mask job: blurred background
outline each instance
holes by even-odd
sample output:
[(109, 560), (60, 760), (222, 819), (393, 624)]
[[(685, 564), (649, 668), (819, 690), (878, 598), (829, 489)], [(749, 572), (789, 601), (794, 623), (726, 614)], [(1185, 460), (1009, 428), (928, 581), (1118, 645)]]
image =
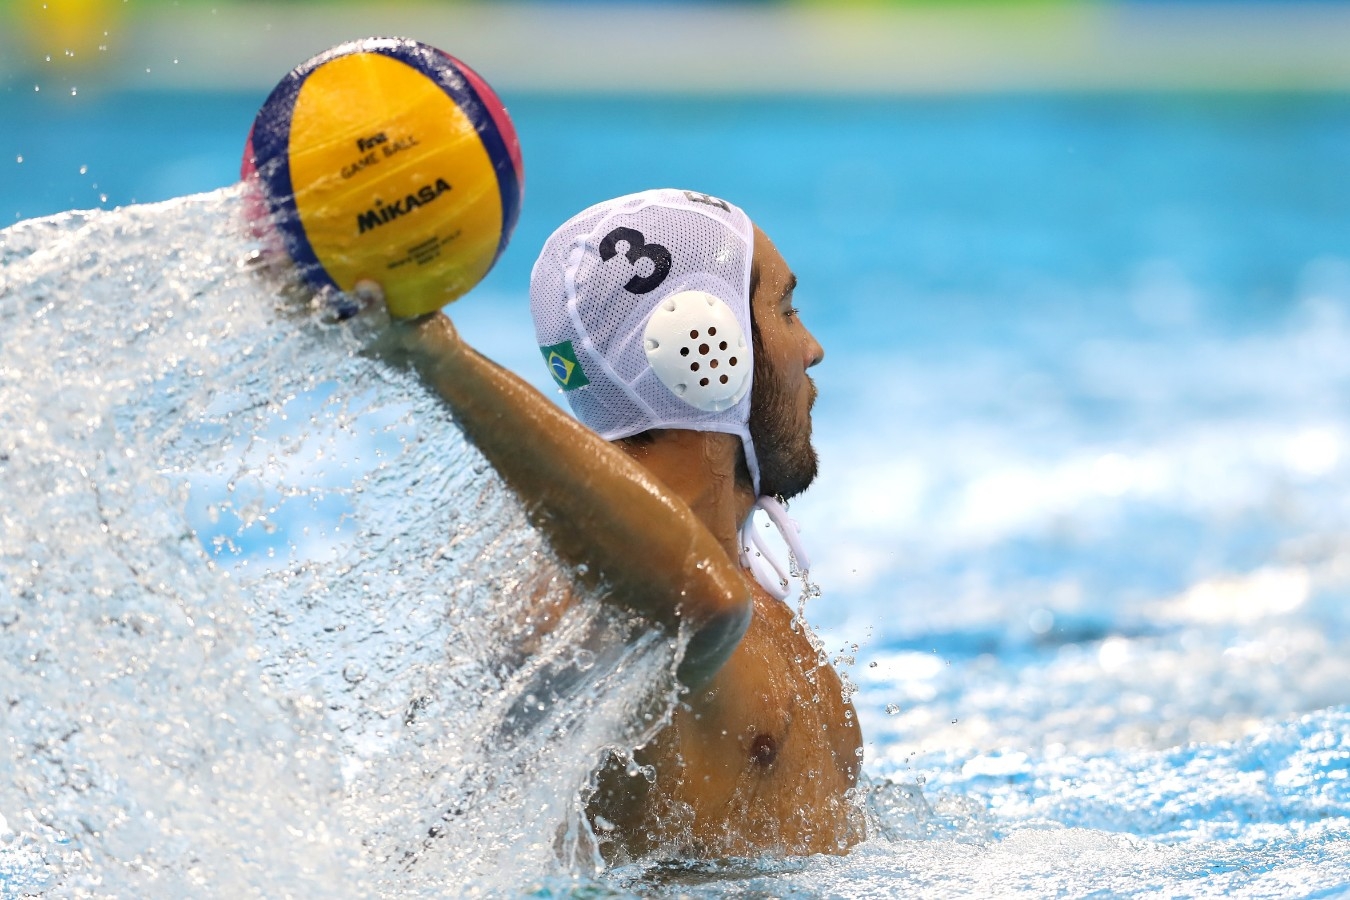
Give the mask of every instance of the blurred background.
[[(599, 199), (656, 185), (697, 189), (740, 203), (776, 241), (799, 275), (802, 314), (827, 347), (816, 426), (824, 467), (819, 485), (796, 503), (826, 596), (811, 611), (833, 646), (864, 645), (860, 681), (873, 685), (864, 724), (898, 756), (910, 749), (1066, 740), (1153, 744), (1243, 734), (1265, 719), (1348, 701), (1350, 498), (1350, 3), (1041, 0), (1037, 2), (232, 2), (209, 0), (8, 0), (0, 20), (0, 219), (6, 223), (71, 209), (156, 201), (233, 184), (252, 116), (288, 69), (339, 42), (370, 35), (412, 36), (464, 59), (496, 87), (520, 129), (526, 172), (524, 208), (514, 241), (484, 285), (453, 311), (474, 343), (551, 392), (533, 344), (525, 297), (529, 268), (546, 235), (567, 216)], [(1028, 721), (1078, 703), (1050, 732)], [(934, 650), (957, 667), (929, 665)]]
[(261, 98), (295, 64), (339, 42), (373, 34), (407, 35), (448, 49), (482, 72), (508, 100), (577, 94), (631, 97), (947, 97), (976, 95), (1278, 92), (1298, 94), (1345, 91), (1350, 83), (1350, 3), (1136, 0), (814, 0), (592, 2), (355, 2), (351, 0), (248, 2), (237, 0), (4, 0), (0, 5), (0, 81), (5, 99), (2, 220), (32, 217), (75, 206), (155, 200), (229, 182), (237, 170), (232, 157)]

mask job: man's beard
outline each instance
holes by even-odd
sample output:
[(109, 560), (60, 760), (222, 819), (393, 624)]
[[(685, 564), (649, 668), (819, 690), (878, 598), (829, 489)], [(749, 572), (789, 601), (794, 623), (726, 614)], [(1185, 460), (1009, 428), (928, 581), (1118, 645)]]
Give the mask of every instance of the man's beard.
[[(815, 479), (818, 469), (818, 457), (811, 443), (810, 420), (800, 426), (797, 421), (797, 398), (784, 391), (781, 384), (761, 361), (765, 358), (755, 332), (755, 356), (749, 428), (760, 471), (760, 494), (788, 499), (801, 494)], [(811, 383), (812, 405), (815, 398), (815, 386)]]

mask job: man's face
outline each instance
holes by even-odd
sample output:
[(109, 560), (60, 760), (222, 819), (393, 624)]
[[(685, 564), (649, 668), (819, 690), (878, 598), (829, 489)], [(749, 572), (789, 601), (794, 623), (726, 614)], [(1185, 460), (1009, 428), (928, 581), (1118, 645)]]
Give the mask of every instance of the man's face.
[(754, 350), (754, 370), (749, 428), (759, 462), (762, 494), (790, 498), (803, 492), (814, 480), (819, 464), (811, 441), (811, 410), (817, 390), (805, 371), (824, 359), (823, 348), (801, 322), (792, 297), (797, 280), (772, 242), (756, 226), (753, 265), (758, 277), (751, 298)]

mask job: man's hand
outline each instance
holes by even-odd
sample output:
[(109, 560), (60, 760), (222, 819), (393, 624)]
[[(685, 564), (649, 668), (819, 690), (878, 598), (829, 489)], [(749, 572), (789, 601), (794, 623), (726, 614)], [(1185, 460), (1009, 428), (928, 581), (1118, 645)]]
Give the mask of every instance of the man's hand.
[(368, 279), (357, 281), (352, 292), (338, 295), (341, 299), (335, 306), (335, 311), (338, 319), (343, 320), (358, 315), (367, 310), (384, 305), (385, 301), (383, 288), (378, 282)]

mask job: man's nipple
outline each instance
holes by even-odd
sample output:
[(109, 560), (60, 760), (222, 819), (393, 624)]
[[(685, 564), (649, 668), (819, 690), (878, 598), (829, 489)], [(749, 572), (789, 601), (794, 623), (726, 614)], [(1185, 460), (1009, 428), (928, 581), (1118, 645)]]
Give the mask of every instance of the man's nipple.
[(772, 764), (778, 753), (777, 741), (770, 735), (765, 733), (759, 733), (752, 739), (750, 747), (750, 757), (753, 762), (766, 768)]

